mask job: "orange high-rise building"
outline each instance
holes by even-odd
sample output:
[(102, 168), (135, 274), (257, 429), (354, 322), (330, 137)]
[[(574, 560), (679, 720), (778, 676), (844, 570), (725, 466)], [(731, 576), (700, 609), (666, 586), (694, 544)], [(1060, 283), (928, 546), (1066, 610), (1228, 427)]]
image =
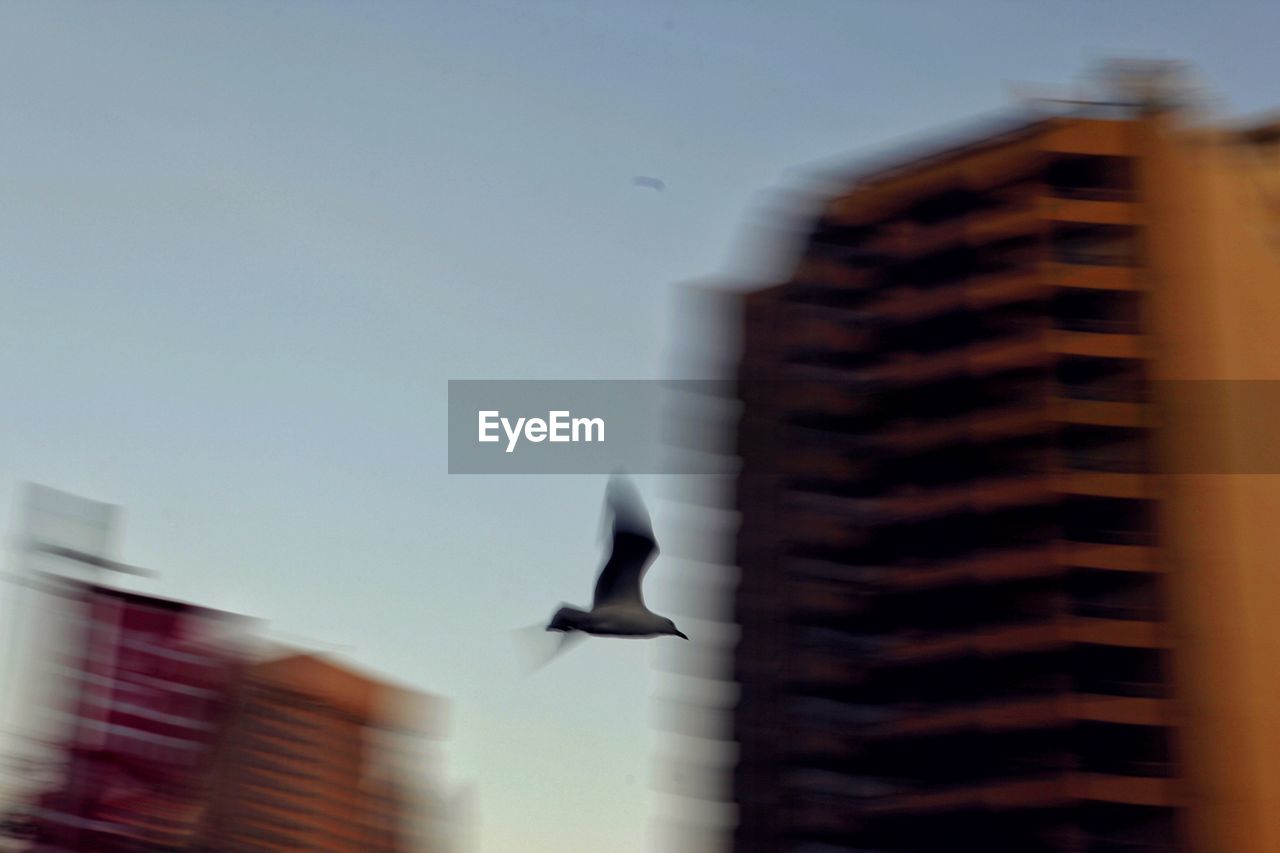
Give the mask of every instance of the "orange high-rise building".
[(1179, 111), (1144, 96), (1128, 104), (1058, 110), (847, 182), (826, 201), (788, 281), (746, 295), (742, 395), (737, 676), (742, 695), (733, 720), (741, 754), (734, 781), (738, 851), (1280, 853), (1280, 619), (1280, 463), (1268, 440), (1280, 399), (1268, 384), (1280, 379), (1280, 125), (1192, 129)]
[(238, 695), (235, 712), (220, 746), (217, 773), (198, 849), (217, 850), (405, 851), (421, 849), (413, 827), (424, 804), (414, 800), (400, 763), (413, 757), (397, 752), (396, 735), (416, 737), (426, 732), (427, 698), (383, 683), (319, 657), (301, 654), (249, 666)]

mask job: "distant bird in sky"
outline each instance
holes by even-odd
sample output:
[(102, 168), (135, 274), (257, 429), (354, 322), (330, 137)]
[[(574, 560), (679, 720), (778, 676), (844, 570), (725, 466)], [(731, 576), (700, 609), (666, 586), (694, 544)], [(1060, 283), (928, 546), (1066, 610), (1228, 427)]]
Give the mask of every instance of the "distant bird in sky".
[(665, 183), (658, 178), (645, 176), (637, 176), (633, 178), (633, 184), (637, 186), (649, 187), (659, 191), (665, 190)]

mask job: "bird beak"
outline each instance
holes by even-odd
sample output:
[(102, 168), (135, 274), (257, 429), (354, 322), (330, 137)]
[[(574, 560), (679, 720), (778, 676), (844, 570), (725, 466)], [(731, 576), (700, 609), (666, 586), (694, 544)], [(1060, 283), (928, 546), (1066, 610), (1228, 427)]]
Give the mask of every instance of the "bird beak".
[(687, 640), (690, 638), (685, 634), (677, 629), (674, 633), (677, 637), (678, 636), (683, 639)]

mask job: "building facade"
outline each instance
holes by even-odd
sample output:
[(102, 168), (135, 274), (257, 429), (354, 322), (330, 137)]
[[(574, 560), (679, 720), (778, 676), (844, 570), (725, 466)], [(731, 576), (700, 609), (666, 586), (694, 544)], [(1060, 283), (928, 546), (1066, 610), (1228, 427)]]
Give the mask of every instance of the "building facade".
[(239, 850), (400, 851), (423, 849), (414, 812), (424, 805), (415, 799), (399, 761), (405, 757), (397, 748), (397, 733), (414, 739), (427, 731), (433, 720), (415, 713), (434, 707), (423, 698), (321, 658), (301, 653), (248, 667), (219, 754), (212, 794), (201, 832), (200, 849), (223, 851)]
[(740, 752), (734, 779), (736, 850), (1074, 853), (1280, 853), (1280, 680), (1273, 671), (1280, 631), (1269, 611), (1280, 598), (1280, 470), (1264, 428), (1279, 414), (1280, 253), (1276, 249), (1280, 134), (1274, 124), (1241, 129), (1192, 127), (1177, 110), (1149, 102), (1040, 115), (846, 182), (826, 199), (788, 280), (745, 295), (741, 389), (737, 620), (742, 630), (734, 669), (741, 691), (733, 725)]

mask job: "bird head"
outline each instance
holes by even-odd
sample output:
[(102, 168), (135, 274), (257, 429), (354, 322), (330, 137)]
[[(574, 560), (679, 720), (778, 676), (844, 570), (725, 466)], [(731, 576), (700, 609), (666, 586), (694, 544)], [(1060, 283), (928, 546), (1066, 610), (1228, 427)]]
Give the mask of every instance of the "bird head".
[(677, 636), (688, 641), (689, 637), (678, 629), (672, 620), (666, 619), (663, 634)]

